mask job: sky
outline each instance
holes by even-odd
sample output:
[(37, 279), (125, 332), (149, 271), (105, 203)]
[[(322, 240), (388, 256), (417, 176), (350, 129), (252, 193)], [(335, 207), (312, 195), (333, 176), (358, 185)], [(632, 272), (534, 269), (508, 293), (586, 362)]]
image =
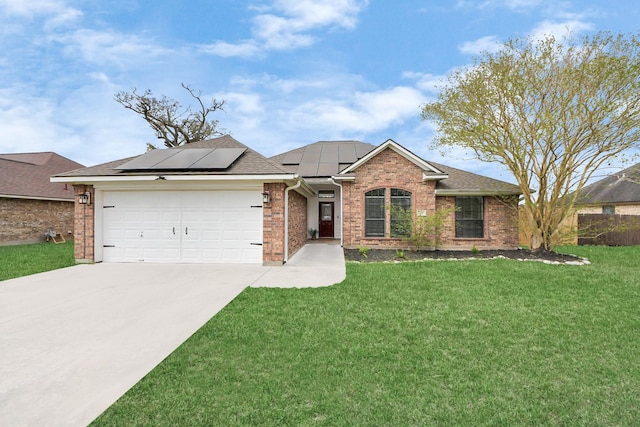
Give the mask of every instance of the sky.
[(457, 68), (469, 65), (482, 50), (492, 51), (511, 38), (590, 34), (602, 30), (632, 34), (638, 31), (640, 3), (630, 0), (256, 0), (178, 1), (174, 0), (0, 0), (0, 153), (52, 151), (88, 166), (144, 153), (148, 142), (159, 143), (145, 121), (113, 100), (117, 91), (146, 90), (181, 101), (185, 107), (193, 104), (181, 83), (201, 91), (204, 100), (225, 100), (224, 110), (211, 116), (236, 139), (268, 157), (320, 140), (357, 140), (378, 145), (390, 138), (425, 159), (514, 183), (510, 174), (495, 164), (481, 163), (459, 149), (444, 154), (429, 147), (437, 129), (420, 118), (420, 107), (438, 96), (436, 85)]

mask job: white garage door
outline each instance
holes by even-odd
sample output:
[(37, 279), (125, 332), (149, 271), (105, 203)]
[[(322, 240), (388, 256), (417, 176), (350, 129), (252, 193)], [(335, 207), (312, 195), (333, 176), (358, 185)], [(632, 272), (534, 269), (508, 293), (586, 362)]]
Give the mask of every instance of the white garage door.
[(110, 191), (103, 194), (103, 261), (108, 262), (178, 262), (201, 263), (262, 263), (262, 197), (259, 191), (154, 191), (142, 192)]

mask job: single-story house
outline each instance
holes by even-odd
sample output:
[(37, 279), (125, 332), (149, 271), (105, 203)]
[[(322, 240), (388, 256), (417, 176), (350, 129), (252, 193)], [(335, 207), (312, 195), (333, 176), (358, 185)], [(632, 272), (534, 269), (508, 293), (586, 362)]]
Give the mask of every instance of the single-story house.
[(440, 248), (514, 248), (518, 246), (517, 204), (520, 191), (515, 185), (423, 160), (393, 140), (375, 146), (355, 141), (318, 142), (269, 158), (263, 156), (228, 135), (175, 148), (150, 151), (142, 155), (53, 176), (51, 181), (73, 185), (76, 196), (76, 257), (79, 262), (131, 262), (262, 263), (266, 265), (282, 265), (308, 241), (310, 228), (318, 230), (320, 238), (339, 239), (345, 247), (407, 247), (405, 239), (392, 235), (389, 205), (399, 205), (411, 209), (415, 216), (427, 215), (441, 208), (454, 208), (442, 233)]
[(50, 229), (67, 237), (71, 237), (74, 221), (74, 191), (70, 183), (53, 183), (49, 180), (52, 175), (84, 167), (83, 165), (52, 152), (37, 152), (33, 153), (20, 153), (0, 154), (0, 244), (9, 244), (32, 243), (46, 240), (45, 233)]
[(608, 176), (587, 186), (582, 189), (579, 196), (576, 201), (576, 209), (579, 214), (610, 214), (633, 215), (640, 215), (640, 162), (626, 169)]
[(568, 222), (572, 227), (572, 243), (583, 244), (630, 245), (636, 245), (640, 243), (640, 162), (624, 170), (610, 175), (583, 188), (576, 200), (575, 207), (575, 213)]

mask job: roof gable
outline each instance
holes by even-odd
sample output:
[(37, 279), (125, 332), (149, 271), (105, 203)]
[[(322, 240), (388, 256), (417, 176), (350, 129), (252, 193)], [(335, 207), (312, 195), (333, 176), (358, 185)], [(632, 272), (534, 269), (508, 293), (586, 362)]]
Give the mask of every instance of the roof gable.
[(73, 190), (70, 186), (60, 183), (50, 183), (50, 176), (83, 167), (83, 165), (52, 152), (39, 152), (37, 153), (22, 153), (0, 154), (0, 196), (9, 197), (54, 200), (73, 200), (74, 196)]
[(391, 149), (411, 162), (423, 170), (424, 174), (424, 179), (442, 179), (447, 177), (446, 173), (419, 157), (391, 139), (389, 139), (355, 162), (343, 170), (340, 174), (344, 175), (354, 172), (359, 167), (386, 149)]

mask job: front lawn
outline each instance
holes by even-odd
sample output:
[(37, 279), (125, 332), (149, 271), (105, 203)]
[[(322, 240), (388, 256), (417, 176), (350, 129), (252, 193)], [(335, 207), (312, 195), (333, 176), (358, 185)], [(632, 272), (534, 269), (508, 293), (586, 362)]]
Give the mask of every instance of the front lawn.
[(346, 281), (334, 287), (315, 289), (247, 289), (95, 421), (95, 425), (374, 425), (637, 425), (640, 421), (640, 247), (622, 248), (576, 247), (564, 249), (593, 261), (587, 266), (554, 265), (498, 259), (489, 261), (435, 261), (395, 264), (348, 264)]
[(0, 246), (0, 281), (47, 271), (70, 266), (75, 265), (74, 252), (74, 245), (72, 240), (67, 242), (59, 244), (49, 243), (42, 243), (22, 245), (6, 246)]

